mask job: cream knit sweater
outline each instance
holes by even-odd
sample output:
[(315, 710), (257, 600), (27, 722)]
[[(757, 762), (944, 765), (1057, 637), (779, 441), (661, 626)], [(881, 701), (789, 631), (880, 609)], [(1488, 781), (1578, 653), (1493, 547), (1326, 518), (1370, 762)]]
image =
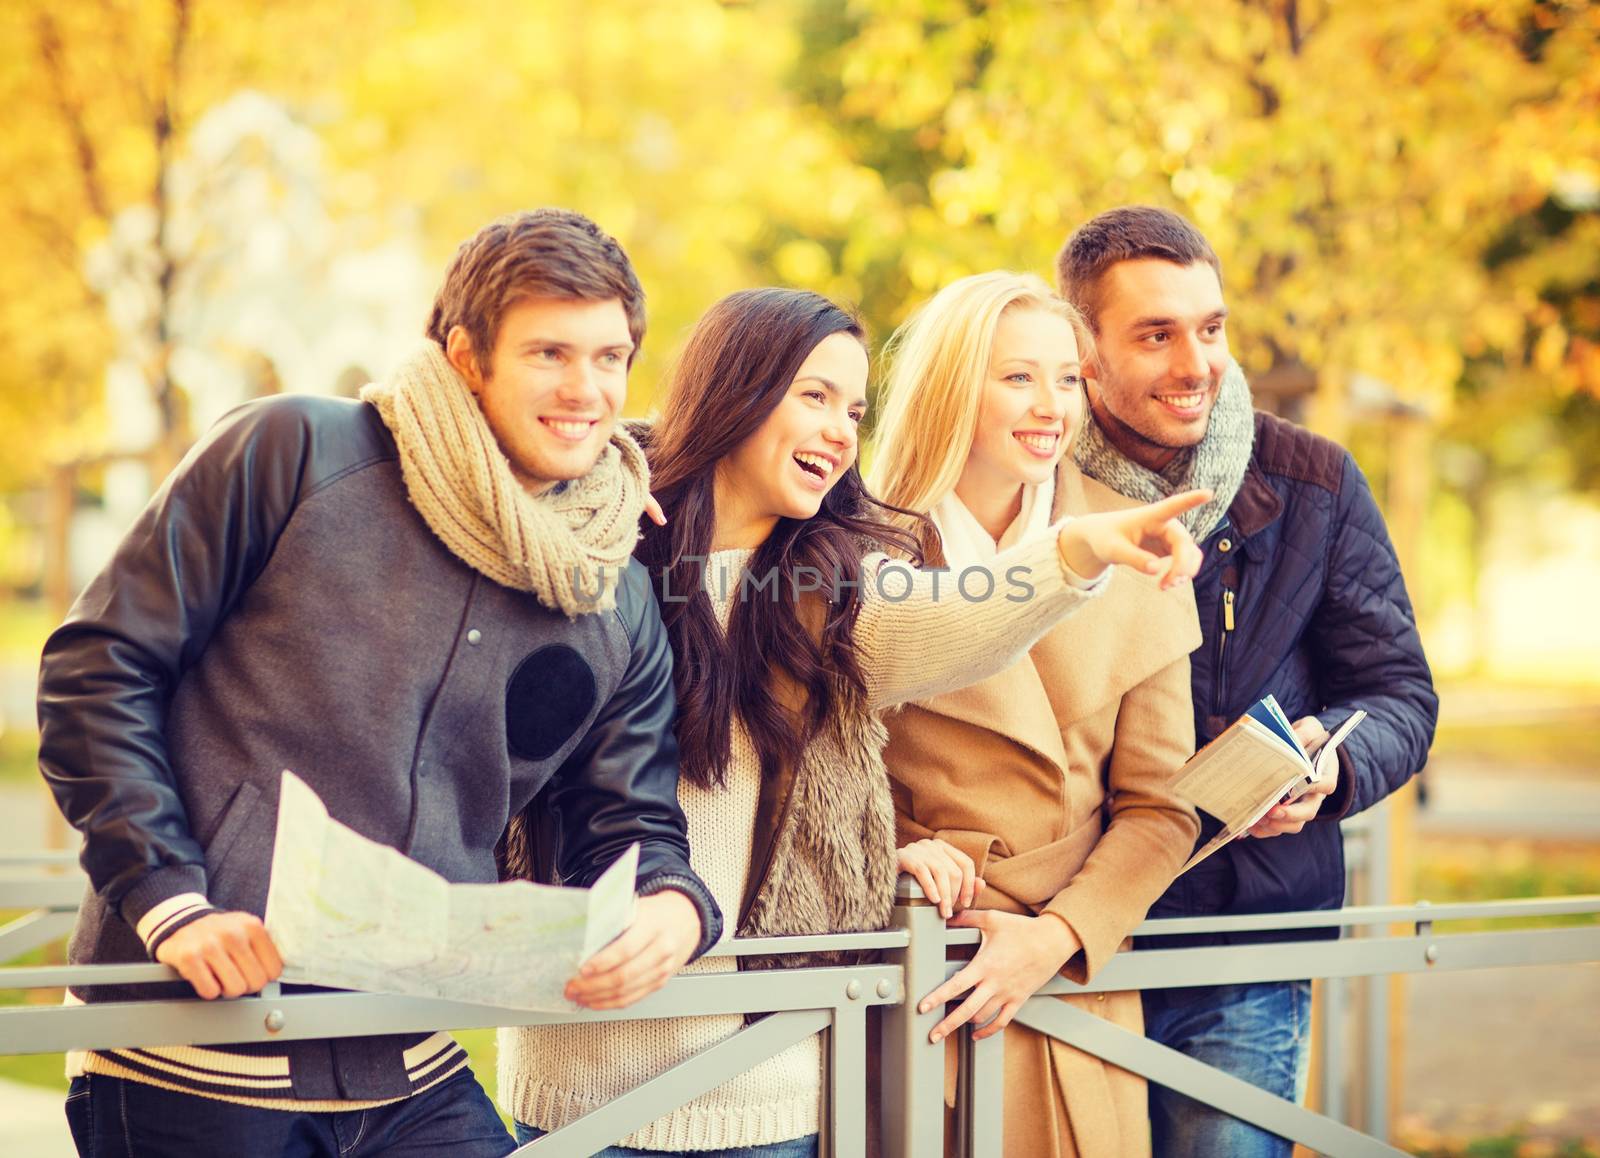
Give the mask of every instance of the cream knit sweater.
[[(994, 594), (980, 599), (988, 585), (981, 575), (968, 576), (963, 596), (954, 573), (918, 572), (878, 555), (867, 560), (862, 572), (879, 581), (866, 583), (855, 635), (872, 709), (883, 708), (968, 685), (1012, 665), (1049, 628), (1104, 586), (1105, 578), (1089, 583), (1065, 574), (1051, 533), (999, 554), (991, 566)], [(738, 1015), (501, 1029), (499, 1034), (498, 1101), (518, 1121), (547, 1130), (557, 1129), (743, 1028)], [(820, 1035), (797, 1044), (619, 1141), (620, 1145), (654, 1150), (687, 1151), (760, 1146), (817, 1132), (823, 1057)], [(692, 865), (723, 908), (731, 936), (750, 868), (752, 837), (759, 795), (759, 760), (745, 730), (735, 722), (725, 786), (707, 789), (680, 780), (679, 798), (687, 819)], [(721, 622), (728, 622), (751, 551), (730, 549), (710, 555), (704, 583)], [(735, 958), (705, 958), (687, 967), (685, 973), (732, 972)]]

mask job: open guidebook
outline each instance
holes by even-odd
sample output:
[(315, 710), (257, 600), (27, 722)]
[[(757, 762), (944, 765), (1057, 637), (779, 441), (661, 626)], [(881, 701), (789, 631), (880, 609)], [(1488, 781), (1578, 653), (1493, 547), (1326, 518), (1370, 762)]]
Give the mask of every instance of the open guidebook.
[(1269, 694), (1196, 754), (1180, 770), (1172, 790), (1221, 823), (1223, 828), (1193, 855), (1181, 871), (1186, 871), (1259, 822), (1272, 807), (1296, 799), (1336, 767), (1338, 746), (1367, 715), (1359, 709), (1310, 753), (1302, 748), (1288, 720), (1273, 697)]

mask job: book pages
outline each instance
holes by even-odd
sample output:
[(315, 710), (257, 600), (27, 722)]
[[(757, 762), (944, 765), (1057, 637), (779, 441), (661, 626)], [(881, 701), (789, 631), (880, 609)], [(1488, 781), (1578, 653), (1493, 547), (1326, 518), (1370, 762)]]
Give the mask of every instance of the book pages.
[(1270, 694), (1188, 761), (1173, 782), (1174, 791), (1222, 823), (1222, 829), (1191, 857), (1180, 872), (1189, 870), (1236, 837), (1254, 827), (1276, 804), (1297, 799), (1334, 769), (1338, 747), (1367, 714), (1358, 709), (1314, 751), (1314, 761), (1302, 750), (1290, 723)]
[(1286, 753), (1282, 741), (1268, 732), (1248, 716), (1222, 734), (1187, 764), (1173, 787), (1174, 791), (1232, 828), (1257, 811), (1264, 800), (1277, 801), (1292, 782), (1303, 775), (1302, 768)]

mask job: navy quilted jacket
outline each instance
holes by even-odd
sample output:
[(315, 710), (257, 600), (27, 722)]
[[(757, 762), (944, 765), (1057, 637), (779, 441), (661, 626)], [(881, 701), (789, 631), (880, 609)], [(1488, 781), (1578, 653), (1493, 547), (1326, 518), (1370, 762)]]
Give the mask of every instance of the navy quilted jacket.
[[(1437, 700), (1394, 549), (1367, 482), (1349, 453), (1336, 444), (1273, 416), (1258, 413), (1251, 463), (1225, 520), (1203, 545), (1207, 556), (1194, 585), (1204, 642), (1191, 658), (1197, 744), (1208, 743), (1263, 695), (1274, 694), (1290, 721), (1315, 714), (1330, 732), (1359, 707), (1369, 715), (1340, 748), (1340, 785), (1300, 834), (1236, 840), (1174, 883), (1151, 911), (1152, 918), (1339, 908), (1346, 883), (1338, 819), (1369, 807), (1406, 782), (1425, 762), (1437, 718)], [(1204, 938), (1216, 942), (1316, 937), (1302, 933)]]

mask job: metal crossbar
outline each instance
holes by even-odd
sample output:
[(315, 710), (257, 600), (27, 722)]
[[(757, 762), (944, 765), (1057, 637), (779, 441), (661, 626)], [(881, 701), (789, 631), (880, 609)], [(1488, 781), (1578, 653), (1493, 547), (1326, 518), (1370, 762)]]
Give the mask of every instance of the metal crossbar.
[(1024, 1004), (1014, 1022), (1063, 1041), (1114, 1064), (1324, 1154), (1345, 1158), (1366, 1158), (1370, 1156), (1403, 1156), (1405, 1152), (1289, 1101), (1274, 1096), (1242, 1080), (1090, 1014), (1055, 1001), (1036, 998)]
[[(1270, 929), (1411, 924), (1412, 936), (1147, 950), (1118, 954), (1087, 984), (1056, 977), (1018, 1012), (1015, 1023), (1064, 1041), (1097, 1057), (1335, 1158), (1400, 1154), (1384, 1141), (1274, 1095), (1055, 999), (1053, 995), (1268, 981), (1375, 976), (1399, 973), (1600, 960), (1600, 925), (1557, 929), (1435, 934), (1434, 921), (1468, 919), (1514, 920), (1551, 915), (1600, 917), (1600, 895), (1451, 905), (1370, 906), (1327, 912), (1147, 921), (1138, 928), (1141, 935), (1256, 932)], [(1003, 1032), (976, 1043), (965, 1031), (961, 1039), (955, 1133), (963, 1158), (998, 1158), (1003, 1147)], [(907, 1005), (886, 1011), (889, 1023), (916, 1024), (923, 1043), (940, 1012), (915, 1018), (915, 1001), (963, 966), (927, 949), (929, 939), (944, 947), (978, 943), (976, 931), (947, 929), (910, 880), (901, 879), (897, 922), (911, 934), (907, 956)], [(942, 1054), (935, 1074), (911, 1070), (901, 1102), (888, 1104), (891, 1116), (942, 1100)], [(937, 1115), (919, 1138), (929, 1148), (890, 1150), (897, 1155), (940, 1153)], [(912, 983), (913, 962), (938, 971), (933, 984)]]
[[(285, 994), (270, 989), (258, 997), (203, 1002), (186, 999), (135, 1001), (63, 1006), (25, 1006), (0, 1009), (0, 1053), (54, 1053), (68, 1050), (260, 1042), (505, 1026), (542, 1025), (809, 1010), (892, 1003), (901, 991), (899, 970), (891, 965), (683, 975), (625, 1010), (543, 1013), (457, 1001), (367, 993), (321, 992)], [(165, 966), (75, 966), (52, 969), (0, 969), (0, 988), (56, 988), (66, 979), (74, 986), (168, 982), (176, 978)], [(132, 980), (110, 971), (138, 969), (160, 974)]]
[[(50, 852), (0, 855), (0, 909), (21, 909), (32, 910), (0, 925), (0, 961), (12, 960), (33, 949), (49, 944), (70, 932), (85, 888), (86, 878), (76, 866), (74, 854)], [(66, 872), (51, 872), (56, 866)]]
[[(365, 993), (284, 993), (274, 984), (257, 996), (230, 1001), (165, 1000), (0, 1009), (0, 1053), (53, 1053), (71, 1049), (283, 1040), (466, 1028), (760, 1013), (767, 1015), (596, 1110), (516, 1151), (537, 1158), (566, 1158), (591, 1153), (814, 1034), (825, 1034), (823, 1153), (831, 1158), (862, 1158), (866, 1149), (869, 1007), (884, 1007), (879, 1053), (883, 1150), (893, 1158), (922, 1158), (945, 1149), (945, 1047), (927, 1041), (941, 1011), (918, 1014), (915, 1002), (960, 967), (946, 958), (949, 947), (976, 943), (976, 931), (949, 929), (910, 879), (902, 879), (891, 929), (876, 933), (754, 939), (720, 944), (709, 955), (735, 957), (847, 949), (880, 955), (883, 964), (684, 975), (627, 1010), (541, 1013), (450, 1001)], [(1056, 978), (1022, 1008), (1015, 1022), (1336, 1158), (1401, 1153), (1381, 1140), (1270, 1094), (1053, 998), (1060, 994), (1301, 979), (1373, 977), (1391, 974), (1600, 960), (1600, 924), (1551, 929), (1439, 934), (1436, 922), (1600, 915), (1600, 895), (1444, 905), (1368, 905), (1334, 911), (1144, 922), (1137, 934), (1248, 933), (1277, 929), (1413, 927), (1409, 935), (1141, 951), (1119, 954), (1088, 984)], [(83, 877), (57, 857), (34, 859), (14, 854), (0, 859), (0, 908), (35, 910), (0, 927), (0, 961), (56, 938), (67, 930), (83, 891)], [(1000, 1155), (1003, 1144), (1003, 1032), (981, 1041), (960, 1037), (955, 1134), (967, 1158)], [(0, 988), (23, 989), (171, 983), (178, 975), (163, 964), (0, 967)]]
[[(541, 1138), (528, 1143), (514, 1153), (535, 1158), (584, 1158), (741, 1073), (766, 1059), (830, 1026), (829, 1014), (820, 1010), (792, 1010), (765, 1018), (685, 1060), (651, 1080)], [(840, 1151), (854, 1156), (858, 1150)]]
[(14, 869), (0, 873), (0, 909), (53, 908), (75, 911), (83, 898), (87, 879), (81, 872), (75, 871), (56, 873), (18, 871)]
[[(1043, 994), (1108, 992), (1325, 978), (1339, 978), (1540, 964), (1565, 964), (1600, 960), (1600, 926), (1570, 928), (1320, 941), (1148, 950), (1116, 955), (1089, 983), (1077, 983), (1064, 978), (1054, 979), (1038, 991)], [(962, 963), (950, 962), (946, 972), (952, 976)], [(1600, 915), (1599, 900), (1586, 911)]]
[(75, 911), (40, 909), (23, 915), (0, 926), (0, 961), (14, 959), (24, 953), (57, 940), (69, 933), (76, 919)]
[[(1407, 905), (1348, 906), (1340, 909), (1234, 916), (1153, 919), (1142, 922), (1132, 933), (1133, 937), (1236, 933), (1340, 927), (1345, 928), (1411, 923), (1431, 923), (1466, 920), (1518, 920), (1543, 917), (1593, 915), (1600, 912), (1600, 893), (1552, 898), (1521, 898), (1490, 901), (1435, 904), (1423, 900)], [(977, 944), (979, 931), (951, 929), (947, 936), (947, 944)]]

